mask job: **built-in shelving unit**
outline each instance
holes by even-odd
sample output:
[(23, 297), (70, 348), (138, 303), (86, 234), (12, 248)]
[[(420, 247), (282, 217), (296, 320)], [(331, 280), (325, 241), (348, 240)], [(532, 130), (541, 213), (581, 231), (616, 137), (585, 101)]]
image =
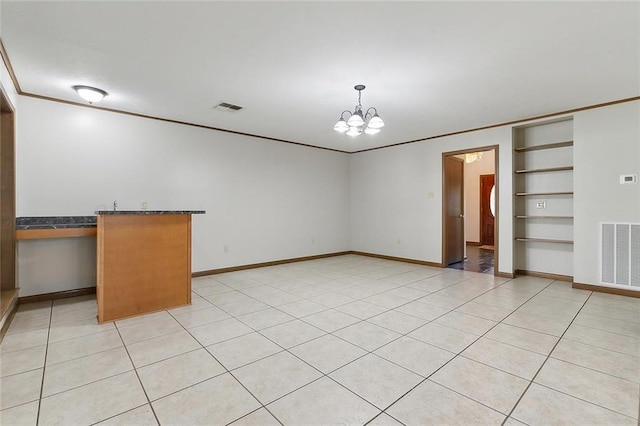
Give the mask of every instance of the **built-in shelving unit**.
[(546, 215), (518, 215), (514, 217), (517, 219), (566, 219), (573, 220), (573, 216), (562, 216), (554, 215), (556, 216)]
[(514, 248), (514, 269), (519, 271), (566, 276), (573, 276), (573, 125), (572, 118), (519, 127), (514, 129), (513, 171), (514, 175), (514, 232), (516, 244)]
[(515, 239), (516, 241), (527, 242), (539, 242), (550, 243), (569, 244), (573, 244), (573, 240), (561, 240), (555, 239), (533, 238), (528, 238), (516, 237)]
[(525, 173), (536, 173), (551, 172), (566, 171), (573, 170), (573, 166), (564, 166), (560, 167), (553, 167), (547, 168), (531, 169), (521, 170), (517, 170), (514, 172), (518, 174)]
[(543, 150), (556, 148), (567, 147), (573, 147), (573, 140), (569, 141), (544, 144), (530, 146), (518, 147), (514, 148), (514, 151), (519, 152), (523, 152), (539, 150)]
[(562, 191), (558, 192), (518, 192), (514, 195), (519, 196), (545, 196), (566, 195), (573, 195), (573, 191)]

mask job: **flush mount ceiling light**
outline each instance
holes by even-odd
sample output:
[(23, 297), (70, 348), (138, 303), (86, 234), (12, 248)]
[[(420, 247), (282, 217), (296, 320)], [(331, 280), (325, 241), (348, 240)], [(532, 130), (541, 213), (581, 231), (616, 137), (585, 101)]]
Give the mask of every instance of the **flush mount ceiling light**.
[(91, 104), (101, 101), (104, 97), (108, 95), (106, 91), (96, 88), (88, 86), (81, 85), (77, 85), (72, 87), (82, 98)]
[[(353, 88), (358, 91), (358, 104), (353, 112), (347, 110), (343, 111), (340, 118), (334, 127), (334, 130), (338, 132), (345, 133), (350, 136), (354, 137), (363, 133), (370, 134), (374, 134), (379, 133), (381, 128), (386, 124), (383, 121), (378, 115), (376, 108), (372, 107), (368, 108), (364, 114), (363, 114), (361, 102), (361, 91), (365, 89), (365, 85), (357, 85)], [(347, 115), (345, 119), (345, 114)]]

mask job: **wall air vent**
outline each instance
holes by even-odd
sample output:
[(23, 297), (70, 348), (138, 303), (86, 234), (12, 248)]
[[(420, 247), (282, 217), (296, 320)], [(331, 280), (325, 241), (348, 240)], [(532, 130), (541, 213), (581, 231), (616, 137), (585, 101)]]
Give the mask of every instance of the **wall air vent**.
[(640, 287), (640, 224), (608, 223), (601, 223), (601, 282), (604, 283)]
[(243, 108), (244, 107), (224, 102), (221, 102), (221, 103), (215, 106), (214, 109), (225, 111), (229, 111), (234, 112), (242, 110)]

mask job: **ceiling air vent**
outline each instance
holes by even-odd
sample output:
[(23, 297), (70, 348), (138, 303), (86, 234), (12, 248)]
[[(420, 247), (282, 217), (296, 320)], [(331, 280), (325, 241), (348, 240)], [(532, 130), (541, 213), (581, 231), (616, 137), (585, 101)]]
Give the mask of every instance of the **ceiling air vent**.
[(243, 108), (244, 107), (224, 102), (221, 102), (221, 103), (215, 106), (214, 109), (225, 111), (229, 111), (233, 112), (242, 110)]

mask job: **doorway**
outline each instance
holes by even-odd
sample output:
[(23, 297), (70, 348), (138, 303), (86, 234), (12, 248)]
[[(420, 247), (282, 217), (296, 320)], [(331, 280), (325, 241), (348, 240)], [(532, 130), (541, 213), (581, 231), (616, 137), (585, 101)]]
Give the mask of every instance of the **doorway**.
[(465, 253), (464, 214), (464, 161), (456, 156), (447, 156), (444, 160), (444, 174), (446, 183), (444, 192), (445, 214), (443, 218), (447, 235), (444, 253), (444, 266), (464, 261)]
[[(6, 324), (6, 319), (13, 307), (17, 298), (15, 265), (16, 261), (15, 222), (15, 171), (14, 110), (3, 90), (0, 90), (0, 324)], [(2, 338), (2, 334), (6, 327), (1, 327), (0, 332), (0, 341)]]
[(443, 267), (497, 275), (498, 231), (498, 145), (451, 152), (443, 153), (443, 178), (442, 263)]
[(495, 219), (495, 174), (489, 174), (487, 175), (480, 175), (480, 241), (481, 247), (494, 247)]

